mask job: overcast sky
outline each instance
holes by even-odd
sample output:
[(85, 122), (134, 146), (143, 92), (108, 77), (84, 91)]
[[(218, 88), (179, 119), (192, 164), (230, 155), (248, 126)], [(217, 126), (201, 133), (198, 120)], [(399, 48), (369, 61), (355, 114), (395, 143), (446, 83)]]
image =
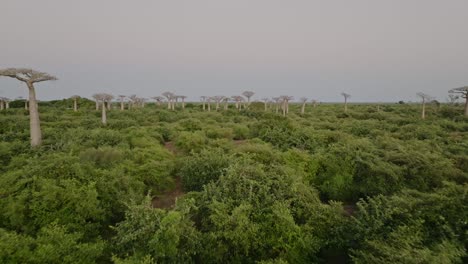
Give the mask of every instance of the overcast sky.
[[(304, 96), (324, 101), (341, 101), (340, 92), (352, 94), (352, 101), (380, 101), (417, 100), (416, 92), (424, 92), (445, 101), (448, 89), (468, 85), (468, 0), (462, 0), (192, 0), (82, 0), (78, 1), (52, 0), (0, 0), (0, 67), (28, 67), (56, 75), (60, 81), (39, 84), (36, 89), (40, 100), (65, 98), (75, 94), (89, 96), (99, 91), (117, 94), (135, 94), (145, 97), (156, 96), (165, 91), (172, 91), (198, 100), (199, 95), (237, 95), (246, 89), (256, 92), (255, 98), (286, 94), (298, 98)], [(0, 78), (0, 96), (17, 97), (27, 95), (27, 88), (22, 84), (9, 78)]]

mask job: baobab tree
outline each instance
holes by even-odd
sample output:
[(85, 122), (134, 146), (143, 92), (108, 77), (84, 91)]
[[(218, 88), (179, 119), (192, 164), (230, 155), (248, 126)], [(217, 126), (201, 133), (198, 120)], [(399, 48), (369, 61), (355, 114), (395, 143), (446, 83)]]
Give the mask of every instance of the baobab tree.
[(215, 101), (216, 100), (212, 97), (208, 97), (207, 100), (208, 112), (211, 112), (211, 101)]
[(112, 101), (114, 98), (114, 96), (109, 94), (106, 94), (106, 102), (108, 110), (111, 110)]
[(270, 98), (265, 98), (267, 97), (263, 98), (262, 99), (263, 103), (264, 101), (264, 111), (267, 112), (268, 108), (268, 104), (267, 106), (269, 99)]
[(162, 97), (163, 96), (167, 98), (168, 105), (167, 109), (170, 110), (174, 108), (172, 105), (172, 101), (174, 98), (174, 94), (170, 92), (166, 92), (162, 93)]
[(124, 99), (125, 101), (126, 96), (124, 95), (118, 95), (118, 96), (120, 99), (120, 109), (122, 112), (125, 108)]
[(468, 116), (468, 86), (464, 86), (464, 87), (455, 88), (450, 90), (449, 93), (454, 94), (460, 94), (460, 98), (461, 97), (465, 99), (464, 112), (464, 116)]
[(184, 96), (182, 95), (178, 97), (181, 99), (182, 103), (182, 109), (185, 109), (185, 100), (187, 97), (188, 96)]
[(29, 108), (30, 122), (30, 128), (31, 146), (34, 147), (40, 146), (42, 142), (42, 135), (40, 125), (40, 121), (35, 89), (34, 84), (40, 82), (57, 80), (57, 78), (47, 73), (35, 71), (35, 70), (23, 68), (9, 68), (0, 70), (0, 76), (3, 76), (13, 78), (25, 83), (27, 85), (29, 92), (29, 100), (30, 104)]
[(100, 94), (93, 94), (93, 96), (92, 96), (95, 101), (96, 107), (96, 111), (99, 110), (99, 103), (100, 99), (98, 98), (100, 98)]
[(419, 96), (422, 100), (422, 109), (421, 118), (424, 119), (425, 119), (425, 107), (427, 102), (433, 99), (431, 96), (424, 93), (420, 93), (422, 92), (418, 93), (417, 92), (417, 96)]
[(249, 107), (250, 103), (250, 100), (251, 98), (255, 93), (251, 91), (245, 91), (241, 94), (247, 98), (247, 104)]
[(211, 97), (214, 99), (216, 103), (216, 112), (217, 110), (218, 112), (219, 108), (221, 101), (226, 97), (222, 96), (213, 96), (215, 97)]
[(352, 95), (343, 92), (343, 93), (340, 94), (344, 97), (345, 102), (344, 103), (344, 111), (347, 112), (347, 106), (348, 100), (351, 96)]
[(5, 99), (7, 98), (1, 97), (0, 98), (0, 111), (5, 109)]
[(207, 97), (208, 96), (201, 96), (200, 99), (202, 103), (202, 110), (205, 111), (206, 107), (205, 108)]
[(101, 118), (102, 124), (106, 125), (107, 123), (107, 115), (106, 111), (107, 107), (106, 106), (106, 102), (112, 100), (113, 96), (109, 94), (103, 93), (99, 93), (101, 94), (96, 94), (96, 96), (97, 100), (101, 102), (101, 106), (102, 112)]
[(449, 94), (447, 99), (450, 104), (455, 104), (456, 102), (460, 97), (458, 95), (454, 94)]
[(161, 103), (163, 102), (164, 98), (160, 96), (155, 96), (157, 97), (153, 97), (151, 98), (155, 100), (158, 107), (161, 107)]
[(235, 101), (235, 105), (236, 109), (241, 110), (241, 103), (243, 99), (243, 97), (241, 96), (232, 96), (231, 98)]
[(293, 100), (293, 98), (292, 96), (282, 95), (284, 96), (280, 96), (280, 99), (282, 103), (283, 116), (286, 116), (287, 113), (289, 113), (289, 101)]
[(275, 113), (277, 114), (279, 110), (279, 106), (281, 99), (280, 97), (273, 97), (272, 99), (275, 103)]
[(228, 110), (228, 105), (230, 98), (229, 97), (225, 97), (223, 98), (224, 104), (224, 110)]
[(78, 102), (77, 104), (78, 99), (82, 98), (78, 95), (74, 95), (70, 97), (72, 98), (70, 99), (73, 99), (73, 108), (76, 113), (78, 109)]
[(317, 100), (313, 99), (312, 101), (314, 109), (317, 105)]
[(308, 99), (305, 97), (301, 97), (300, 100), (301, 104), (302, 102), (301, 111), (302, 116), (305, 112), (305, 107)]

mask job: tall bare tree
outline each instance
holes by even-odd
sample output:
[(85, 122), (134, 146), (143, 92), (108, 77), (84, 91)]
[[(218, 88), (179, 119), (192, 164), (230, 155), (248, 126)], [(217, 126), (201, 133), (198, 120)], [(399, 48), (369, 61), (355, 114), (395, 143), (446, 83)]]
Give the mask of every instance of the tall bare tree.
[(344, 110), (346, 113), (348, 108), (347, 107), (348, 100), (351, 96), (352, 95), (343, 92), (343, 93), (340, 94), (344, 97), (345, 102), (344, 103)]
[(255, 93), (251, 91), (250, 91), (245, 91), (241, 94), (247, 98), (247, 104), (249, 107), (251, 98)]
[(5, 104), (6, 98), (2, 97), (0, 97), (0, 111), (5, 109)]
[(264, 111), (267, 112), (268, 110), (268, 104), (269, 98), (264, 97), (265, 98), (262, 98), (263, 103), (264, 101)]
[(206, 96), (201, 96), (200, 99), (202, 103), (202, 108), (204, 112), (206, 110), (206, 106), (205, 108), (206, 102), (208, 97)]
[(313, 99), (312, 102), (314, 109), (317, 105), (317, 100)]
[(125, 95), (118, 95), (118, 96), (120, 100), (120, 110), (123, 111), (125, 110), (125, 103), (124, 101), (126, 97)]
[(305, 107), (308, 99), (305, 97), (301, 97), (300, 100), (301, 104), (302, 102), (301, 110), (301, 114), (304, 114), (305, 112)]
[(107, 109), (110, 110), (111, 110), (112, 102), (112, 101), (114, 98), (114, 96), (109, 94), (106, 94), (106, 99)]
[(78, 110), (78, 102), (77, 102), (81, 97), (78, 95), (75, 95), (71, 96), (71, 99), (73, 99), (73, 108), (76, 113)]
[(168, 104), (168, 105), (167, 109), (170, 110), (173, 108), (172, 104), (172, 100), (174, 99), (174, 94), (171, 92), (166, 92), (162, 93), (162, 96), (166, 97)]
[(216, 111), (218, 111), (219, 110), (221, 101), (226, 97), (223, 96), (213, 96), (215, 97), (211, 97), (215, 100), (216, 104)]
[(464, 86), (464, 87), (455, 88), (450, 90), (449, 93), (454, 94), (460, 94), (460, 98), (461, 97), (465, 99), (464, 113), (464, 116), (468, 116), (468, 86)]
[(425, 119), (426, 115), (426, 103), (433, 99), (431, 96), (421, 92), (416, 94), (422, 99), (422, 109), (421, 118), (424, 119)]
[(185, 99), (188, 97), (183, 95), (179, 96), (180, 100), (181, 98), (182, 104), (182, 109), (185, 109)]
[(273, 97), (272, 99), (275, 104), (275, 113), (277, 114), (279, 111), (279, 107), (281, 100), (281, 98), (279, 97)]
[(30, 128), (31, 146), (34, 147), (41, 145), (42, 141), (42, 135), (40, 125), (40, 121), (35, 89), (34, 84), (40, 82), (57, 80), (57, 78), (47, 73), (35, 71), (35, 70), (23, 68), (9, 68), (0, 70), (0, 76), (3, 76), (13, 78), (25, 83), (27, 85), (29, 92), (29, 100), (30, 104), (29, 108), (30, 122)]
[(95, 94), (92, 96), (95, 101), (96, 106), (96, 110), (99, 110), (100, 94)]
[(161, 107), (161, 103), (163, 102), (164, 98), (160, 96), (155, 96), (157, 97), (153, 97), (151, 98), (155, 100), (158, 107)]
[(209, 97), (208, 96), (207, 101), (208, 112), (211, 112), (211, 101), (215, 101), (214, 97)]
[(454, 94), (449, 94), (447, 100), (450, 104), (455, 104), (460, 97), (458, 95)]
[(224, 102), (224, 109), (225, 111), (229, 109), (228, 108), (230, 98), (229, 97), (225, 97), (221, 100)]

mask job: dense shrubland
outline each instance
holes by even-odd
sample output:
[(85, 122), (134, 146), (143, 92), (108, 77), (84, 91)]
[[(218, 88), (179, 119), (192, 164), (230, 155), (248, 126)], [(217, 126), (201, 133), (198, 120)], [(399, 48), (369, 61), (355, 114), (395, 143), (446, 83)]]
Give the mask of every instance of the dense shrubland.
[[(199, 104), (187, 103), (184, 110), (172, 111), (150, 104), (143, 108), (121, 111), (116, 109), (109, 111), (106, 127), (100, 123), (101, 114), (92, 101), (80, 99), (80, 111), (73, 111), (70, 99), (40, 103), (43, 145), (34, 149), (30, 149), (28, 116), (21, 103), (12, 101), (8, 110), (0, 111), (0, 262), (5, 263), (108, 263), (318, 263), (346, 261), (360, 263), (461, 263), (466, 261), (468, 205), (468, 120), (461, 115), (462, 106), (443, 105), (439, 108), (427, 106), (425, 120), (420, 119), (418, 105), (382, 105), (379, 112), (375, 105), (349, 105), (345, 114), (341, 105), (326, 104), (313, 108), (308, 105), (305, 114), (299, 114), (301, 105), (292, 105), (288, 116), (263, 111), (263, 104), (251, 103), (251, 109), (203, 112)], [(171, 208), (154, 208), (153, 198), (166, 195), (177, 188), (185, 192)]]

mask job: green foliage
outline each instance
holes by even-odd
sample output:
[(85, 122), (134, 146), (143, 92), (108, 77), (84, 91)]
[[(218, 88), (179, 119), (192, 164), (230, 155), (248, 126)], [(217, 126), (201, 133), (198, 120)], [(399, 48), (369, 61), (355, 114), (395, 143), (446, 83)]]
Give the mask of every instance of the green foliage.
[(7, 263), (200, 263), (465, 263), (467, 242), (468, 120), (462, 116), (462, 105), (428, 106), (428, 119), (420, 120), (420, 104), (381, 104), (379, 110), (372, 104), (353, 104), (345, 115), (342, 104), (322, 104), (300, 115), (300, 104), (291, 103), (288, 116), (284, 117), (271, 109), (265, 112), (262, 103), (252, 103), (248, 109), (204, 112), (199, 104), (188, 105), (185, 110), (170, 111), (151, 104), (146, 107), (122, 111), (112, 109), (108, 113), (108, 126), (102, 126), (93, 101), (80, 99), (78, 112), (71, 111), (72, 100), (40, 102), (41, 120), (44, 139), (41, 148), (31, 149), (29, 145), (29, 118), (23, 101), (12, 102), (9, 109), (0, 112), (0, 263)]
[(232, 157), (225, 155), (221, 149), (206, 149), (198, 153), (182, 158), (178, 167), (178, 175), (180, 175), (182, 179), (184, 188), (187, 191), (201, 191), (204, 185), (217, 180), (222, 175), (232, 159)]

